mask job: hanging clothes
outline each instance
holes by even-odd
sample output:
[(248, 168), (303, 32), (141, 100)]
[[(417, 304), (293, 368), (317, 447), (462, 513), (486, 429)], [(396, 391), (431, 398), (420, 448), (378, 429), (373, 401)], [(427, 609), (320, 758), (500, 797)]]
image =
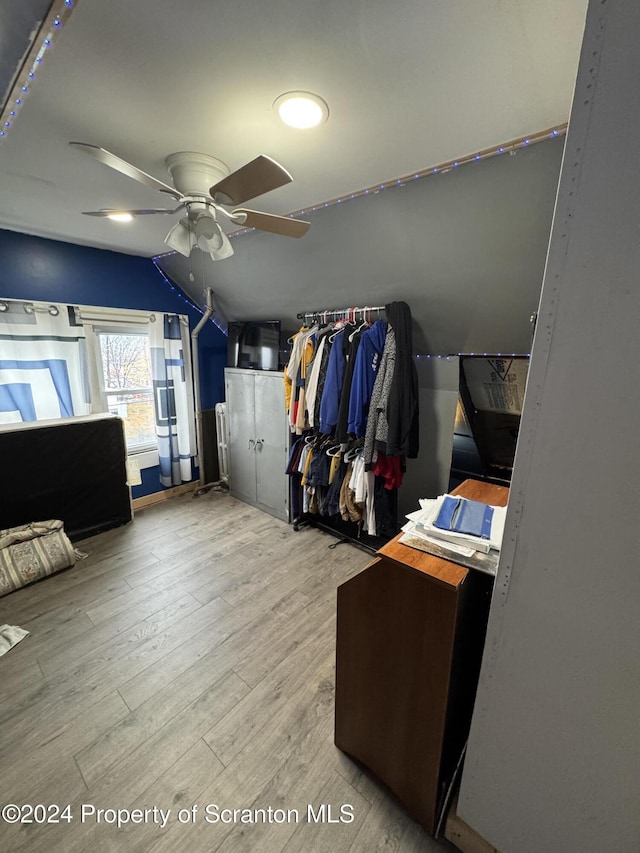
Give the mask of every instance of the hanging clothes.
[(303, 438), (298, 438), (293, 444), (290, 451), (288, 463), (286, 467), (286, 473), (291, 475), (292, 474), (298, 473), (298, 468), (301, 456), (305, 446), (306, 446)]
[[(305, 444), (303, 448), (298, 467), (298, 472), (301, 476), (301, 485), (306, 486), (306, 476), (312, 457), (312, 447), (305, 439)], [(307, 489), (303, 487), (302, 492), (303, 497), (302, 506), (302, 512), (306, 514), (309, 510), (309, 494)]]
[(304, 340), (302, 335), (307, 331), (307, 327), (302, 327), (291, 339), (292, 347), (288, 363), (285, 367), (284, 374), (285, 406), (288, 413), (292, 404), (292, 393), (300, 362)]
[[(305, 397), (308, 416), (308, 423), (310, 428), (314, 428), (318, 422), (316, 419), (316, 398), (319, 390), (319, 386), (321, 371), (325, 348), (328, 344), (328, 338), (332, 328), (328, 327), (318, 332), (316, 339), (315, 349), (312, 362), (307, 372), (307, 377), (305, 389)], [(326, 376), (326, 359), (324, 375)]]
[(412, 329), (412, 315), (407, 302), (390, 302), (385, 308), (387, 319), (394, 331), (396, 343), (396, 352), (394, 374), (387, 405), (388, 433), (386, 451), (388, 456), (404, 455), (410, 458), (417, 458), (419, 448), (419, 396), (417, 372), (413, 358)]
[(373, 465), (373, 473), (383, 479), (384, 487), (389, 490), (398, 489), (402, 484), (404, 470), (403, 461), (404, 457), (400, 456), (389, 456), (378, 450), (376, 459)]
[(366, 427), (372, 393), (386, 339), (387, 329), (387, 320), (380, 319), (375, 322), (372, 327), (361, 334), (360, 343), (356, 357), (350, 395), (347, 432), (358, 437), (363, 437), (366, 433)]
[(335, 478), (342, 463), (342, 452), (333, 453), (328, 450), (327, 455), (331, 458), (329, 477), (329, 482), (330, 486), (333, 483)]
[(377, 535), (388, 538), (392, 538), (397, 533), (396, 522), (396, 512), (395, 491), (385, 488), (385, 480), (381, 477), (375, 477), (375, 504), (376, 526)]
[(339, 503), (341, 516), (344, 521), (358, 522), (362, 520), (363, 512), (363, 505), (356, 505), (354, 492), (349, 487), (353, 469), (353, 461), (349, 461), (346, 470), (340, 491)]
[[(320, 408), (320, 419), (319, 428), (321, 433), (328, 435), (334, 431), (337, 422), (340, 396), (346, 362), (345, 352), (345, 339), (346, 333), (343, 329), (334, 334), (331, 348)], [(348, 336), (346, 342), (348, 347)]]
[(324, 487), (329, 485), (329, 478), (331, 461), (322, 446), (314, 448), (312, 457), (306, 477), (306, 485), (316, 487)]
[(318, 367), (317, 387), (316, 392), (313, 410), (313, 424), (315, 429), (319, 429), (321, 403), (327, 376), (329, 360), (332, 346), (333, 327), (328, 327), (326, 335), (325, 342)]
[(336, 441), (342, 444), (346, 447), (348, 440), (348, 418), (353, 375), (361, 338), (361, 332), (357, 330), (351, 334), (346, 355), (346, 362), (340, 395), (340, 399), (335, 431)]
[(292, 356), (286, 371), (291, 384), (290, 425), (298, 432), (305, 430), (305, 448), (297, 450), (289, 464), (292, 480), (299, 479), (298, 500), (304, 512), (330, 519), (340, 519), (358, 525), (358, 539), (363, 531), (374, 537), (390, 537), (396, 534), (397, 488), (401, 485), (405, 466), (405, 456), (417, 452), (417, 426), (418, 384), (412, 353), (411, 313), (406, 302), (391, 302), (386, 306), (387, 318), (357, 329), (354, 320), (358, 310), (366, 320), (367, 309), (349, 309), (344, 312), (348, 317), (321, 329), (301, 329), (293, 341)]
[(355, 505), (362, 507), (363, 529), (372, 536), (376, 536), (375, 497), (375, 478), (373, 472), (365, 470), (365, 462), (361, 451), (357, 451), (356, 455), (353, 461), (351, 476), (349, 482), (349, 491), (353, 493)]
[(290, 506), (292, 518), (297, 519), (301, 513), (301, 476), (298, 469), (302, 452), (305, 446), (304, 438), (298, 438), (293, 444), (290, 451), (289, 458), (286, 468), (286, 473), (290, 479), (290, 487), (289, 491), (290, 497)]
[[(344, 460), (343, 454), (341, 453), (331, 459), (330, 481), (330, 485), (323, 502), (321, 513), (329, 517), (340, 516), (340, 496), (341, 488), (345, 478), (347, 468), (347, 464)], [(332, 470), (337, 462), (336, 471)]]
[(396, 347), (394, 329), (389, 325), (387, 332), (379, 369), (373, 388), (368, 417), (364, 445), (364, 456), (366, 468), (370, 469), (373, 463), (375, 451), (379, 449), (385, 452), (388, 433), (387, 410), (387, 404), (394, 375)]
[(317, 326), (308, 329), (303, 327), (293, 338), (292, 350), (290, 358), (284, 372), (285, 394), (285, 404), (287, 407), (290, 432), (301, 435), (307, 425), (305, 414), (305, 384), (308, 366), (313, 358), (315, 336), (318, 330)]

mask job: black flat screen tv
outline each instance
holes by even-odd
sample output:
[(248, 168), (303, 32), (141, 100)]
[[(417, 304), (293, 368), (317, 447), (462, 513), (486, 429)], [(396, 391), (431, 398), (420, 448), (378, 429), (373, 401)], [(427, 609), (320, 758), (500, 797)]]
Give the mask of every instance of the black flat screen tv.
[(280, 333), (280, 321), (235, 321), (228, 323), (228, 366), (262, 370), (279, 370)]

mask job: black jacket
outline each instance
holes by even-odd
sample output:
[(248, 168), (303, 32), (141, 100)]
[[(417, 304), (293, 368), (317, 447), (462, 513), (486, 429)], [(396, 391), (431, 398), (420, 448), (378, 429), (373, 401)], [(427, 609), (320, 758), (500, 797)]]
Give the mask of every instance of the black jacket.
[(396, 352), (395, 369), (387, 406), (387, 418), (389, 427), (386, 454), (390, 456), (397, 455), (405, 455), (410, 458), (417, 458), (419, 449), (419, 404), (417, 371), (413, 359), (412, 330), (412, 316), (408, 304), (404, 302), (392, 302), (385, 306), (386, 317), (389, 324), (394, 330), (396, 341)]

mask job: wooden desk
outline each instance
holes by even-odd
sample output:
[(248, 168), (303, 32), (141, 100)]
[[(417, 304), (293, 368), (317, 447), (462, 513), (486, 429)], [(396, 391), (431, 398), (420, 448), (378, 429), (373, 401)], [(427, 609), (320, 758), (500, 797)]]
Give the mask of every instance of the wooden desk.
[[(445, 794), (468, 734), (482, 655), (493, 581), (492, 577), (401, 544), (398, 535), (380, 550), (374, 559), (361, 573), (338, 587), (336, 678), (335, 745), (370, 769), (401, 801), (413, 817), (429, 832), (434, 833)], [(453, 493), (496, 505), (507, 505), (508, 491), (505, 487), (467, 480)]]

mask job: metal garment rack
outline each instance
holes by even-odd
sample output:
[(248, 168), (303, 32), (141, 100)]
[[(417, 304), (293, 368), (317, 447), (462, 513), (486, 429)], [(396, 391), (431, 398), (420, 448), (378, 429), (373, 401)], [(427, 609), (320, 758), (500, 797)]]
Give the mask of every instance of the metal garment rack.
[[(342, 543), (348, 542), (370, 553), (376, 553), (377, 549), (387, 542), (386, 538), (380, 537), (370, 537), (362, 532), (360, 526), (353, 522), (336, 522), (335, 526), (327, 521), (323, 521), (323, 517), (309, 514), (292, 520), (295, 532), (306, 526), (313, 526), (321, 529), (336, 537), (337, 541), (328, 547), (333, 549)], [(306, 325), (319, 324), (323, 325), (341, 320), (348, 320), (354, 323), (358, 321), (370, 321), (372, 312), (377, 315), (376, 320), (385, 314), (385, 306), (365, 306), (317, 311), (299, 312), (296, 317)], [(348, 529), (353, 525), (358, 530), (355, 534)]]
[(320, 311), (299, 312), (296, 317), (306, 323), (327, 323), (333, 320), (345, 319), (346, 320), (366, 320), (370, 319), (371, 312), (377, 312), (378, 318), (385, 310), (385, 306), (366, 306), (362, 307), (352, 307)]

